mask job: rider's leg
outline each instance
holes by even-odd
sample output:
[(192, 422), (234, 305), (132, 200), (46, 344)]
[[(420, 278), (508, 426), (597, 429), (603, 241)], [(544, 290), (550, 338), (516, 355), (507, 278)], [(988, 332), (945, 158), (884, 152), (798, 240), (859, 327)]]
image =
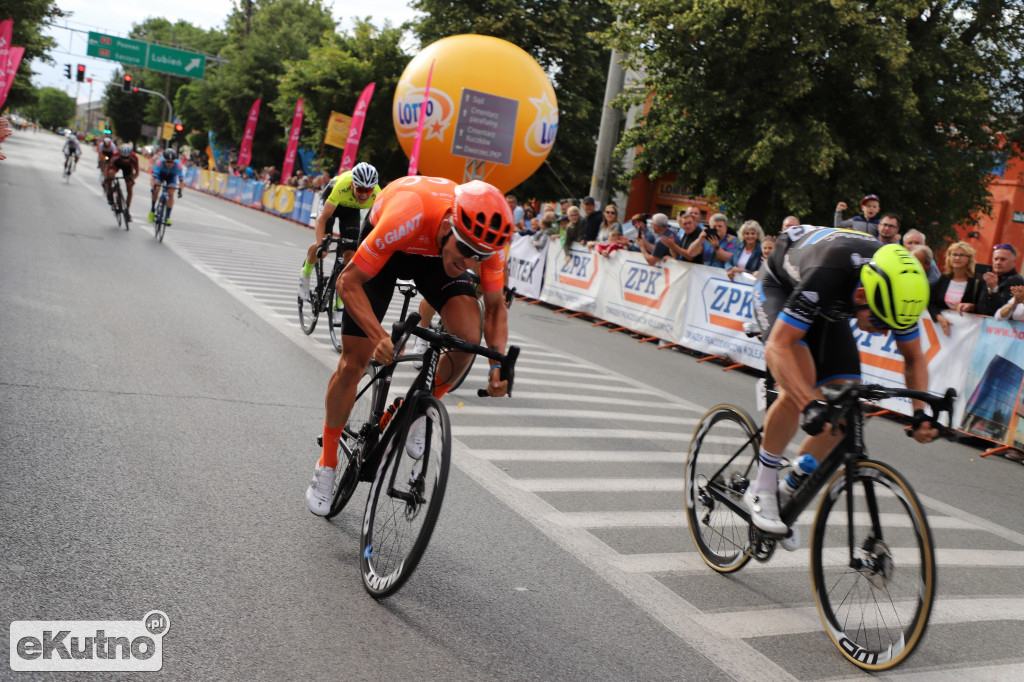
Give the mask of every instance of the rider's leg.
[[(372, 356), (373, 344), (368, 338), (362, 336), (344, 335), (342, 342), (342, 351), (337, 368), (330, 380), (325, 398), (325, 416), (324, 429), (325, 433), (319, 466), (337, 467), (337, 440), (347, 421), (355, 400), (358, 384)], [(328, 438), (328, 431), (332, 434), (334, 438)]]
[(165, 222), (170, 225), (170, 219), (171, 211), (174, 205), (177, 188), (175, 187), (168, 186), (167, 193), (168, 197), (167, 202), (167, 206), (165, 212)]
[(112, 178), (116, 175), (116, 169), (112, 165), (108, 164), (104, 171), (104, 177), (103, 184), (108, 203), (112, 205), (113, 203), (113, 182)]

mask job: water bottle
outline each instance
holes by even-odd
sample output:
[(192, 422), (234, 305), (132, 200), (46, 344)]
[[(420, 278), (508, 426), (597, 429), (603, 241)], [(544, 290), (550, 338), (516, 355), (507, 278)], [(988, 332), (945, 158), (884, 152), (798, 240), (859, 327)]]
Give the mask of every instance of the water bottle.
[(818, 463), (814, 457), (808, 454), (803, 454), (795, 460), (789, 473), (783, 480), (779, 482), (778, 490), (780, 507), (788, 503), (796, 491), (807, 477), (816, 470)]

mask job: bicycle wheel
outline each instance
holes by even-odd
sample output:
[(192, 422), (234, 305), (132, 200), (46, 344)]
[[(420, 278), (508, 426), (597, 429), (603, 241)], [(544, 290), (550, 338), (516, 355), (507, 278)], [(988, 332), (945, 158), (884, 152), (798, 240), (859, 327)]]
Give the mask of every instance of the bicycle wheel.
[(322, 289), (323, 275), (322, 261), (318, 259), (314, 265), (314, 276), (308, 300), (304, 300), (301, 296), (297, 297), (300, 325), (305, 334), (309, 335), (313, 332), (316, 326), (321, 306), (320, 298)]
[[(450, 390), (453, 391), (459, 388), (468, 376), (472, 368), (477, 356), (472, 354), (470, 357), (470, 361), (465, 370), (454, 384)], [(480, 338), (483, 339), (484, 311), (484, 306), (482, 298), (477, 298), (478, 305), (479, 309), (480, 321), (479, 329), (480, 333)]]
[[(114, 213), (118, 226), (122, 225), (122, 220), (124, 220), (123, 198), (119, 183), (114, 192)], [(125, 219), (124, 224), (126, 231), (128, 228), (127, 221)]]
[(752, 418), (742, 409), (727, 405), (717, 405), (704, 415), (691, 442), (685, 469), (685, 504), (690, 533), (700, 556), (713, 569), (721, 573), (730, 573), (740, 570), (751, 559), (749, 523), (726, 504), (712, 494), (712, 489), (726, 496), (742, 508), (742, 498), (752, 476), (756, 475), (756, 463), (760, 445), (760, 432)]
[[(851, 464), (853, 500), (846, 485), (846, 471), (840, 470), (828, 485), (817, 513), (811, 548), (812, 582), (819, 614), (831, 639), (849, 661), (865, 670), (880, 671), (896, 666), (911, 654), (923, 635), (929, 618), (936, 586), (936, 571), (932, 537), (922, 506), (910, 486), (895, 470), (880, 462), (865, 460)], [(853, 529), (847, 524), (851, 510)]]
[(347, 424), (342, 432), (338, 458), (339, 470), (335, 480), (335, 486), (330, 509), (325, 518), (330, 519), (337, 515), (345, 506), (353, 494), (359, 482), (359, 462), (364, 448), (365, 438), (363, 427), (371, 417), (377, 387), (364, 390), (374, 380), (376, 373), (371, 367), (367, 367), (357, 386), (356, 400), (350, 412)]
[(154, 235), (158, 242), (162, 242), (166, 226), (165, 223), (166, 195), (161, 193), (157, 203), (155, 214), (155, 223), (154, 227), (155, 231), (155, 235)]
[(414, 459), (406, 452), (406, 442), (390, 444), (389, 450), (379, 466), (368, 497), (361, 538), (361, 569), (364, 586), (373, 597), (379, 599), (387, 596), (399, 589), (414, 571), (428, 544), (442, 505), (448, 474), (451, 445), (449, 418), (443, 405), (431, 396), (420, 397), (410, 414), (409, 425), (421, 418), (426, 419), (426, 446), (422, 459)]
[(341, 326), (342, 320), (343, 306), (337, 296), (333, 286), (327, 292), (329, 296), (328, 309), (328, 315), (330, 330), (330, 336), (335, 350), (340, 353), (342, 352), (342, 344), (341, 340), (342, 332)]

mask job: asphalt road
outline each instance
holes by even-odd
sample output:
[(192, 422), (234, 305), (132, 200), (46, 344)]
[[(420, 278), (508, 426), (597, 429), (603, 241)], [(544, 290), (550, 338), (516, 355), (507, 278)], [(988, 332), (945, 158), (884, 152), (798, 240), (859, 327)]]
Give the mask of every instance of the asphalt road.
[[(439, 525), (421, 566), (400, 593), (379, 604), (363, 592), (356, 559), (364, 485), (348, 509), (330, 523), (309, 515), (302, 496), (318, 452), (313, 440), (322, 422), (322, 396), (336, 356), (323, 327), (304, 337), (295, 314), (295, 276), (312, 233), (302, 226), (187, 189), (161, 245), (143, 222), (119, 230), (102, 199), (91, 150), (67, 185), (60, 179), (61, 139), (41, 132), (8, 138), (0, 179), (0, 658), (9, 659), (9, 624), (25, 620), (132, 620), (158, 608), (170, 617), (159, 676), (171, 679), (409, 678), (475, 680), (841, 679), (866, 677), (842, 659), (824, 634), (813, 605), (805, 550), (751, 566), (732, 578), (715, 575), (697, 560), (682, 517), (681, 472), (691, 433), (706, 408), (723, 401), (753, 409), (753, 377), (566, 317), (540, 305), (515, 304), (510, 312), (514, 341), (523, 347), (515, 399), (478, 400), (473, 385), (446, 398), (455, 437), (454, 465)], [(1024, 616), (1022, 466), (962, 444), (913, 445), (893, 421), (869, 424), (868, 447), (910, 479), (929, 511), (939, 548), (939, 594), (931, 628), (917, 653), (892, 676), (912, 679), (1021, 679), (1024, 667), (1016, 636)], [(29, 677), (0, 663), (0, 679)], [(144, 220), (146, 197), (135, 198), (134, 214)]]

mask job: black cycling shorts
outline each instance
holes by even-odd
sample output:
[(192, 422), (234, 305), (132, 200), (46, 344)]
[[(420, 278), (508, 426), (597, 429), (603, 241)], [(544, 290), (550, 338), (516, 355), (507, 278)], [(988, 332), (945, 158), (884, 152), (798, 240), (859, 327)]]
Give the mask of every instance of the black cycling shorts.
[(332, 218), (328, 220), (325, 229), (325, 234), (338, 233), (341, 237), (340, 251), (355, 251), (361, 241), (360, 208), (337, 206), (334, 212)]
[[(436, 311), (441, 311), (449, 299), (460, 295), (475, 296), (473, 285), (465, 272), (456, 278), (449, 277), (444, 270), (442, 258), (410, 254), (400, 252), (392, 255), (379, 273), (363, 286), (378, 321), (382, 320), (391, 302), (397, 280), (412, 280), (419, 292)], [(342, 317), (342, 335), (364, 337), (368, 336), (349, 315), (346, 307)]]
[[(861, 378), (859, 353), (849, 320), (830, 321), (818, 316), (807, 330), (801, 342), (810, 349), (814, 361), (815, 373), (815, 387), (837, 380)], [(767, 273), (763, 273), (754, 290), (755, 318), (762, 330), (762, 338), (767, 340), (779, 314), (784, 308), (789, 296), (776, 280)]]

